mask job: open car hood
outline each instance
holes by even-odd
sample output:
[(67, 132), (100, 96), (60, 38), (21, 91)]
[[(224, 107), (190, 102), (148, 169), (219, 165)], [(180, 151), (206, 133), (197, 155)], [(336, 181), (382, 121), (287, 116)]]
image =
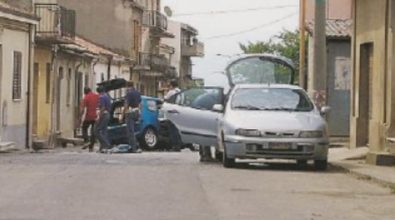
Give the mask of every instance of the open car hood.
[(100, 83), (96, 84), (99, 86), (104, 88), (106, 92), (119, 89), (124, 88), (127, 86), (127, 81), (124, 79), (114, 79), (112, 80), (104, 81)]
[(295, 76), (295, 67), (293, 63), (290, 59), (280, 56), (269, 54), (247, 54), (238, 57), (229, 63), (226, 68), (226, 74), (228, 78), (230, 86), (233, 87), (238, 84), (293, 84)]

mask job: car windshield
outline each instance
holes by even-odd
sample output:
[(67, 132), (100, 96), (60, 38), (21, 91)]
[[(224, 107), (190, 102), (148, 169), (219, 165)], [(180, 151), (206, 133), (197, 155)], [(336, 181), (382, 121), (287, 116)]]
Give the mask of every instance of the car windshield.
[(279, 88), (244, 88), (242, 89), (237, 89), (235, 93), (232, 98), (232, 104), (231, 102), (232, 109), (255, 110), (280, 111), (312, 111), (314, 107), (310, 100), (304, 91), (299, 89)]

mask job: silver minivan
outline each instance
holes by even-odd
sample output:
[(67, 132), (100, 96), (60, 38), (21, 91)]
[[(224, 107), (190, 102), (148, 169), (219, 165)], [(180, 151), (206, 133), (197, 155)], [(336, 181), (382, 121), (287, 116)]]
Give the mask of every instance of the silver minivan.
[(327, 166), (328, 144), (327, 124), (321, 115), (326, 113), (330, 108), (317, 109), (303, 89), (293, 85), (295, 70), (291, 61), (285, 58), (266, 54), (256, 54), (239, 57), (227, 66), (226, 72), (231, 90), (225, 94), (223, 88), (216, 87), (194, 88), (181, 91), (165, 102), (162, 108), (163, 119), (171, 122), (177, 130), (182, 144), (198, 144), (202, 146), (216, 146), (216, 156), (220, 157), (225, 167), (233, 167), (238, 159), (257, 159), (261, 158), (276, 159), (293, 159), (302, 165), (309, 160), (313, 160), (317, 169), (324, 170)]

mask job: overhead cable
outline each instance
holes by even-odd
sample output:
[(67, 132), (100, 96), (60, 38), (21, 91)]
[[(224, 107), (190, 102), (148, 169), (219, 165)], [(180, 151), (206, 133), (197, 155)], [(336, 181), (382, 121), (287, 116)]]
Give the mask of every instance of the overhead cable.
[(292, 13), (280, 18), (267, 23), (262, 24), (258, 26), (248, 29), (236, 32), (225, 34), (213, 36), (205, 38), (203, 39), (208, 40), (222, 38), (235, 36), (250, 32), (275, 24), (299, 14), (299, 12), (293, 13)]
[(199, 12), (183, 13), (175, 14), (172, 16), (177, 17), (190, 16), (209, 15), (226, 14), (233, 13), (250, 12), (254, 11), (267, 10), (281, 9), (288, 8), (294, 8), (299, 6), (297, 5), (283, 5), (281, 6), (273, 6), (267, 7), (269, 6), (263, 7), (254, 8), (240, 9), (228, 10), (224, 10), (205, 12)]

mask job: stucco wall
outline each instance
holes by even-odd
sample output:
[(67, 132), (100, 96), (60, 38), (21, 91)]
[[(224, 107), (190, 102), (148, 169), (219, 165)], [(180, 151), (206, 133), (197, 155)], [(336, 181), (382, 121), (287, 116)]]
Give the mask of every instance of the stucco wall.
[(180, 70), (181, 50), (181, 23), (174, 21), (169, 20), (168, 27), (168, 32), (174, 34), (175, 38), (165, 38), (161, 40), (163, 44), (165, 44), (175, 48), (175, 53), (172, 55), (171, 60), (171, 66), (173, 66), (176, 68), (178, 76), (180, 74)]
[[(327, 18), (330, 19), (351, 19), (352, 17), (352, 0), (326, 0), (327, 2)], [(314, 15), (315, 11), (314, 6), (315, 8), (315, 0), (306, 0), (306, 21), (310, 21), (314, 20)]]
[[(1, 85), (1, 109), (0, 113), (3, 120), (4, 119), (1, 131), (1, 141), (11, 141), (16, 143), (18, 147), (25, 147), (26, 127), (27, 101), (27, 80), (29, 65), (28, 66), (29, 46), (29, 36), (28, 32), (4, 29), (0, 34), (0, 42), (2, 45), (2, 62)], [(13, 55), (14, 51), (18, 51), (22, 53), (22, 74), (21, 72), (22, 98), (19, 100), (12, 100), (12, 93), (13, 69)]]
[(386, 39), (386, 0), (377, 0), (373, 1), (369, 0), (356, 0), (355, 8), (356, 14), (355, 29), (356, 35), (354, 39), (354, 46), (353, 50), (355, 62), (353, 76), (353, 86), (354, 90), (353, 93), (351, 127), (351, 145), (355, 147), (361, 144), (357, 141), (362, 138), (358, 129), (361, 129), (361, 123), (359, 103), (360, 99), (365, 99), (359, 93), (359, 86), (361, 78), (360, 73), (360, 61), (361, 45), (368, 43), (373, 43), (373, 66), (372, 89), (372, 119), (370, 120), (369, 135), (369, 144), (372, 151), (379, 151), (383, 150), (386, 130), (384, 123), (385, 95), (384, 88), (386, 77), (386, 48), (387, 44)]
[(76, 32), (80, 35), (97, 43), (117, 52), (127, 56), (131, 55), (132, 41), (132, 9), (123, 6), (122, 0), (93, 0), (95, 1), (87, 0), (58, 0), (59, 4), (68, 8), (76, 11), (77, 21)]

